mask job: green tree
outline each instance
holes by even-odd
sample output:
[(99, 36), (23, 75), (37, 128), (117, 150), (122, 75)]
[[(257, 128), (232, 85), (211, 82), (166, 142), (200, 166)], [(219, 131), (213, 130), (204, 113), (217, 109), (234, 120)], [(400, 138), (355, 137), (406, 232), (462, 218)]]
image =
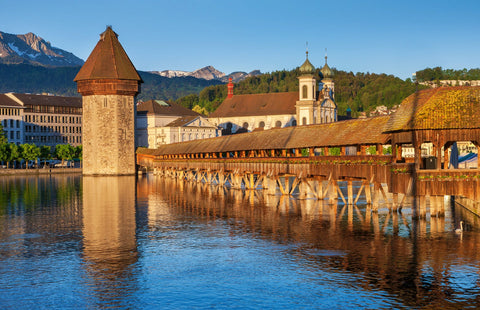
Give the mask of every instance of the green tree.
[(0, 144), (4, 144), (8, 143), (8, 140), (3, 129), (3, 127), (0, 121)]
[(56, 157), (62, 160), (62, 166), (64, 165), (64, 161), (67, 160), (71, 160), (74, 158), (75, 154), (75, 150), (71, 145), (67, 144), (60, 144), (62, 145), (57, 145), (55, 149), (55, 153)]
[(41, 153), (40, 148), (38, 147), (34, 144), (23, 144), (21, 145), (22, 149), (22, 157), (26, 162), (26, 169), (28, 169), (28, 161), (37, 160)]
[(49, 146), (45, 146), (45, 145), (40, 147), (40, 159), (46, 162), (46, 160), (51, 159), (52, 156), (51, 151), (51, 147)]
[(75, 153), (74, 158), (76, 158), (80, 160), (80, 165), (82, 168), (83, 153), (83, 149), (82, 145), (79, 145), (75, 147)]

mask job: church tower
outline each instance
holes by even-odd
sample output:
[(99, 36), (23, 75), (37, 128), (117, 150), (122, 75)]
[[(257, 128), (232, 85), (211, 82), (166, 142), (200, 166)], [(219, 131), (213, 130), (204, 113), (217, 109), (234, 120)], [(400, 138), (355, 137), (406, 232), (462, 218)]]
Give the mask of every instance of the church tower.
[(316, 86), (317, 82), (314, 76), (315, 67), (312, 65), (308, 59), (308, 50), (306, 53), (306, 60), (299, 69), (300, 73), (299, 80), (299, 99), (296, 103), (297, 125), (308, 125), (316, 123), (316, 115), (315, 110), (317, 98), (316, 100)]
[(106, 31), (101, 34), (99, 41), (85, 63), (76, 76), (74, 80), (77, 84), (78, 92), (82, 95), (83, 107), (82, 117), (83, 165), (83, 175), (135, 175), (135, 116), (136, 112), (134, 99), (140, 90), (141, 78), (118, 40), (118, 35), (108, 26)]
[(325, 55), (325, 65), (321, 70), (322, 78), (321, 89), (319, 98), (320, 104), (318, 107), (319, 111), (318, 111), (317, 115), (319, 115), (318, 123), (328, 123), (337, 121), (337, 106), (335, 102), (334, 96), (335, 92), (333, 79), (334, 75), (327, 62), (327, 55)]

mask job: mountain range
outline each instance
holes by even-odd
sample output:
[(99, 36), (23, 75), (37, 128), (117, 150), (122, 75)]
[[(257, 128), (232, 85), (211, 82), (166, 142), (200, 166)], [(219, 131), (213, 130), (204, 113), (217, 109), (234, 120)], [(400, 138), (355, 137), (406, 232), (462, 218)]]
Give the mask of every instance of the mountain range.
[(83, 65), (84, 61), (73, 54), (62, 49), (51, 46), (51, 43), (32, 33), (31, 32), (23, 35), (8, 34), (0, 31), (0, 63), (9, 64), (28, 64), (45, 66), (50, 67), (66, 67), (79, 66)]
[(207, 66), (190, 72), (186, 71), (174, 70), (150, 71), (150, 73), (157, 74), (161, 76), (169, 78), (180, 77), (186, 77), (188, 76), (208, 80), (217, 80), (222, 82), (226, 84), (231, 76), (233, 82), (238, 82), (252, 76), (263, 74), (259, 70), (255, 70), (249, 73), (238, 71), (232, 73), (228, 75), (216, 69), (212, 66)]

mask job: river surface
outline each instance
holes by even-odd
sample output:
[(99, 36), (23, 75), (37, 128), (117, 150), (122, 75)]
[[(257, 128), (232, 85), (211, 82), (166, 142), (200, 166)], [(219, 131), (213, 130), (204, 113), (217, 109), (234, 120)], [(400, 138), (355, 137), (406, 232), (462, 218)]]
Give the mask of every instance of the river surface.
[[(312, 309), (401, 309), (480, 308), (480, 233), (476, 217), (445, 202), (445, 217), (412, 220), (410, 207), (404, 208), (401, 214), (391, 213), (384, 207), (374, 214), (364, 206), (329, 205), (325, 202), (263, 195), (261, 191), (243, 191), (202, 184), (194, 184), (151, 176), (135, 177), (87, 177), (71, 176), (5, 177), (0, 179), (0, 309), (101, 309), (110, 308), (133, 309)], [(465, 222), (465, 232), (455, 233), (461, 219)]]

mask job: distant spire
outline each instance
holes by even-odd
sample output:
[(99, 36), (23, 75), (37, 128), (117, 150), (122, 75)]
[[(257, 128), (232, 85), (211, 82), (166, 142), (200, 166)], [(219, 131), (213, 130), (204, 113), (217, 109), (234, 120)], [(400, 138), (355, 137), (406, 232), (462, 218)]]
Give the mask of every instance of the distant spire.
[(325, 48), (325, 64), (327, 64), (327, 48)]
[(306, 57), (308, 60), (308, 41), (306, 41)]

